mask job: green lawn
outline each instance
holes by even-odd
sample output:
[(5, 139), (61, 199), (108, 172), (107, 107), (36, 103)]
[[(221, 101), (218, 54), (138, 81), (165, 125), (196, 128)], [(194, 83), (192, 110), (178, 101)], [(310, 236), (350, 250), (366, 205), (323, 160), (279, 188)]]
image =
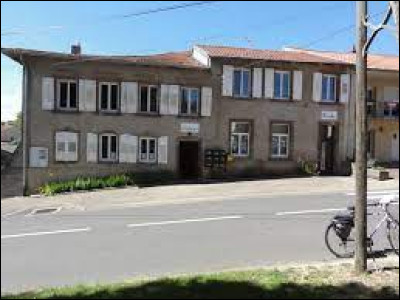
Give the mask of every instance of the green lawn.
[(378, 298), (391, 299), (399, 299), (399, 274), (398, 269), (374, 273), (360, 277), (353, 275), (350, 266), (328, 267), (287, 268), (283, 270), (261, 270), (237, 272), (231, 272), (190, 277), (180, 277), (156, 280), (126, 282), (122, 284), (90, 286), (83, 286), (55, 289), (50, 289), (11, 296), (3, 296), (2, 299), (310, 299), (374, 299)]

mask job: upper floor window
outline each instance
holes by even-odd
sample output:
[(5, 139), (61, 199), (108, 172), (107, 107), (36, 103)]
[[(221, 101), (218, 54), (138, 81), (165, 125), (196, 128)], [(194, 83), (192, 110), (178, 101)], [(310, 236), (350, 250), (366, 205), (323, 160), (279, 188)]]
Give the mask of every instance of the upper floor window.
[(289, 151), (290, 129), (290, 125), (288, 124), (272, 124), (271, 129), (271, 157), (274, 158), (288, 158), (289, 156)]
[(250, 132), (251, 126), (249, 122), (232, 122), (231, 125), (231, 154), (238, 157), (248, 157), (250, 153)]
[(181, 101), (180, 110), (182, 115), (197, 115), (199, 114), (200, 98), (200, 93), (199, 89), (195, 88), (182, 88), (181, 95)]
[(276, 71), (274, 75), (274, 98), (277, 99), (289, 99), (290, 97), (290, 72), (288, 71)]
[(103, 82), (99, 84), (100, 105), (100, 109), (101, 111), (110, 112), (114, 112), (118, 111), (119, 107), (119, 84), (117, 83), (109, 83)]
[(156, 138), (147, 137), (144, 137), (140, 138), (140, 161), (144, 163), (155, 163), (157, 159), (156, 154), (157, 141)]
[(140, 112), (151, 113), (156, 113), (158, 110), (158, 87), (156, 86), (141, 86), (140, 89), (140, 106), (139, 110)]
[(77, 101), (78, 95), (77, 82), (74, 80), (58, 80), (57, 83), (57, 100), (58, 108), (64, 110), (76, 110), (77, 108)]
[(118, 140), (117, 135), (113, 134), (103, 134), (101, 135), (100, 136), (100, 161), (107, 162), (116, 162), (118, 158)]
[(249, 69), (235, 69), (234, 71), (233, 90), (233, 94), (235, 97), (248, 98), (250, 97), (251, 87), (251, 73)]
[(329, 102), (336, 102), (337, 98), (337, 77), (334, 75), (323, 75), (322, 82), (322, 101)]

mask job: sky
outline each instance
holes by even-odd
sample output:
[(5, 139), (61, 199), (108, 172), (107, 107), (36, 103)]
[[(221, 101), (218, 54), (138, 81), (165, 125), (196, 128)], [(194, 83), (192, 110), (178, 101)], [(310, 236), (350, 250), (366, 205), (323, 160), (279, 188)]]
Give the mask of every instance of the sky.
[[(196, 6), (135, 17), (129, 15), (139, 12), (181, 4), (197, 2), (194, 1), (1, 1), (1, 47), (13, 47), (65, 52), (69, 52), (71, 44), (81, 43), (83, 52), (87, 54), (106, 54), (137, 55), (189, 49), (194, 44), (213, 44), (268, 49), (280, 49), (286, 46), (293, 46), (325, 50), (348, 51), (354, 47), (354, 29), (350, 28), (355, 22), (355, 1), (217, 1), (200, 6)], [(1, 121), (12, 120), (21, 109), (22, 67), (2, 55), (1, 60)], [(372, 52), (398, 55), (399, 49), (393, 35), (388, 32), (383, 32), (373, 45)], [(369, 1), (371, 14), (376, 16), (377, 22), (385, 10), (387, 1)]]

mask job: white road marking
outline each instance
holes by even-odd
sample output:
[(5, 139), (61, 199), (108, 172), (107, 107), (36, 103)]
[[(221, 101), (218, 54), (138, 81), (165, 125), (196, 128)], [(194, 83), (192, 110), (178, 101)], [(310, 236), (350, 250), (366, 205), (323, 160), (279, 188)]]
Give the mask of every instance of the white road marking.
[(43, 232), (25, 233), (21, 234), (7, 235), (2, 235), (1, 238), (2, 240), (5, 239), (21, 238), (26, 237), (40, 236), (53, 235), (63, 234), (74, 233), (88, 232), (92, 229), (88, 227), (86, 228), (75, 229), (63, 230), (53, 231)]
[(188, 219), (171, 221), (155, 222), (148, 223), (130, 224), (126, 226), (129, 228), (133, 228), (147, 227), (158, 226), (169, 225), (182, 224), (191, 223), (210, 222), (217, 221), (234, 220), (243, 219), (243, 216), (225, 216), (223, 217), (206, 218), (198, 219)]
[[(399, 194), (399, 190), (385, 190), (381, 191), (370, 191), (369, 190), (368, 195), (390, 195), (394, 194), (392, 195), (397, 195)], [(350, 196), (354, 196), (357, 194), (353, 193), (349, 193), (346, 195)]]
[(333, 208), (335, 209), (330, 209), (312, 210), (295, 211), (289, 212), (282, 212), (276, 213), (276, 216), (280, 216), (295, 215), (314, 214), (321, 213), (336, 212), (340, 211), (344, 211), (348, 208)]

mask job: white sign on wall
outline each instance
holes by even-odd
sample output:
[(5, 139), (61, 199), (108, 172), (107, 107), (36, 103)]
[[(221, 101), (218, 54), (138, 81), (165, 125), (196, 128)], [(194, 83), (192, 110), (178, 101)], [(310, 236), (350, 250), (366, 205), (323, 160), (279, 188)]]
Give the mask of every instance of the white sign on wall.
[(336, 111), (322, 111), (321, 118), (321, 120), (326, 121), (337, 121), (338, 119), (338, 112)]
[(192, 134), (199, 134), (200, 130), (200, 124), (198, 123), (181, 123), (180, 129), (181, 133)]

